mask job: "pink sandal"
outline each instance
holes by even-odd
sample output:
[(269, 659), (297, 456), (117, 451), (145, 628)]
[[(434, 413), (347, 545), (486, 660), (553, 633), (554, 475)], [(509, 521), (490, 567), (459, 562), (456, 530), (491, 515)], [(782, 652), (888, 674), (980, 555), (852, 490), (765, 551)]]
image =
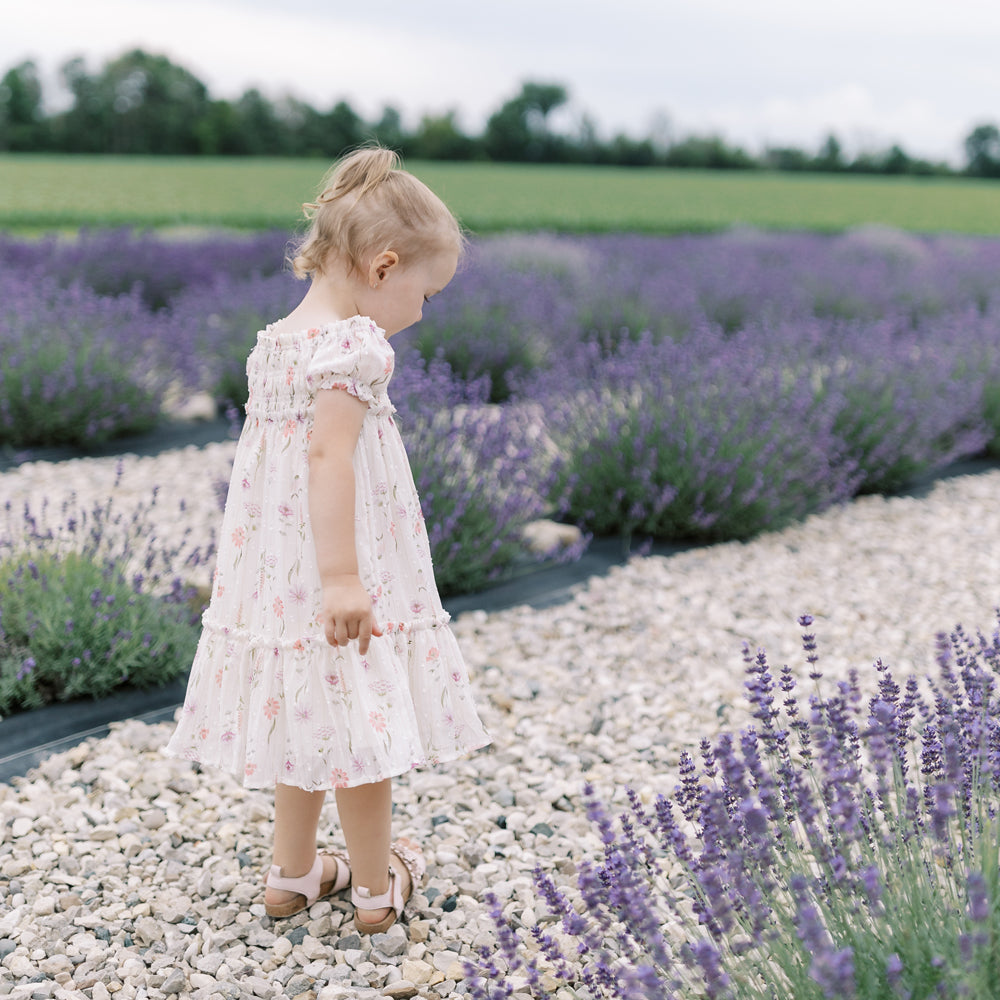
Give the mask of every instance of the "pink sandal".
[[(298, 893), (298, 898), (282, 904), (265, 904), (265, 910), (268, 916), (282, 918), (291, 916), (305, 909), (322, 897), (345, 889), (350, 884), (351, 874), (347, 856), (343, 852), (331, 851), (322, 854), (318, 853), (311, 870), (304, 876), (296, 878), (288, 878), (281, 875), (282, 869), (273, 864), (265, 881), (266, 886), (278, 890)], [(337, 864), (337, 875), (333, 882), (321, 882), (324, 856), (334, 857)]]
[(410, 884), (404, 896), (396, 871), (390, 865), (389, 872), (389, 889), (384, 893), (374, 896), (367, 887), (353, 886), (351, 893), (352, 904), (357, 908), (374, 909), (389, 907), (392, 911), (382, 920), (376, 923), (361, 920), (355, 912), (354, 926), (359, 933), (372, 935), (386, 932), (402, 914), (404, 907), (426, 871), (426, 862), (419, 849), (412, 849), (405, 841), (395, 841), (390, 848), (390, 852), (403, 864), (410, 876)]

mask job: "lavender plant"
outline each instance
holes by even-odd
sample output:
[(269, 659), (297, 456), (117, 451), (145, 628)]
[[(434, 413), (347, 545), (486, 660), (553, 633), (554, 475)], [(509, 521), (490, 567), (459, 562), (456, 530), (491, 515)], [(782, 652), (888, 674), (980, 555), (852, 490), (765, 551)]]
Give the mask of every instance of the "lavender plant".
[(576, 552), (530, 553), (521, 538), (525, 524), (551, 513), (549, 497), (559, 462), (547, 434), (541, 408), (527, 404), (502, 407), (488, 403), (488, 380), (483, 378), (470, 383), (456, 377), (442, 360), (426, 364), (412, 351), (398, 364), (392, 385), (392, 397), (398, 408), (398, 418), (425, 517), (438, 587), (444, 595), (478, 590), (532, 564), (546, 560), (575, 558)]
[(681, 341), (624, 340), (608, 354), (595, 343), (581, 345), (535, 392), (546, 399), (550, 432), (565, 460), (555, 487), (568, 517), (596, 533), (634, 532), (667, 538), (741, 538), (775, 527), (851, 495), (858, 478), (833, 427), (842, 403), (832, 393), (818, 397), (807, 374), (809, 360), (800, 347), (788, 343), (778, 362), (763, 337), (726, 335), (720, 328), (705, 327)]
[(169, 333), (172, 355), (171, 368), (189, 390), (210, 392), (221, 408), (232, 406), (242, 410), (247, 400), (246, 360), (256, 341), (257, 333), (269, 323), (287, 314), (300, 300), (305, 290), (304, 285), (285, 272), (269, 276), (233, 277), (221, 275), (209, 282), (201, 283), (176, 296), (163, 321)]
[(188, 670), (200, 632), (198, 618), (203, 604), (189, 581), (197, 568), (212, 558), (212, 549), (190, 548), (186, 532), (178, 541), (166, 542), (157, 535), (154, 525), (158, 512), (155, 494), (129, 514), (114, 509), (110, 499), (81, 511), (70, 498), (57, 513), (45, 502), (35, 511), (27, 503), (19, 513), (9, 502), (5, 507), (6, 533), (0, 537), (0, 715), (79, 697), (100, 697), (123, 685), (146, 687), (165, 683)]
[[(923, 320), (914, 328), (899, 314), (868, 324), (822, 324), (811, 334), (808, 323), (797, 323), (791, 336), (814, 339), (818, 392), (834, 391), (843, 401), (833, 429), (844, 442), (844, 450), (861, 472), (858, 492), (887, 493), (901, 489), (920, 474), (941, 468), (959, 458), (982, 452), (991, 436), (985, 402), (986, 375), (982, 368), (956, 362), (953, 346), (956, 334), (966, 342), (970, 362), (976, 351), (976, 334), (983, 325), (982, 317), (950, 314)], [(986, 322), (995, 338), (995, 318)]]
[(804, 703), (788, 666), (774, 673), (764, 652), (744, 651), (754, 725), (701, 744), (700, 765), (689, 752), (681, 757), (679, 785), (648, 808), (630, 791), (630, 808), (615, 822), (588, 786), (587, 810), (601, 837), (604, 853), (579, 865), (576, 894), (539, 869), (535, 883), (561, 930), (531, 929), (532, 942), (522, 939), (495, 899), (490, 904), (498, 929), (498, 949), (468, 966), (471, 996), (480, 1000), (501, 1000), (524, 988), (539, 997), (560, 981), (579, 985), (593, 998), (672, 998), (919, 1000), (932, 997), (991, 1000), (1000, 974), (1000, 879), (997, 850), (1000, 794), (1000, 633), (969, 635), (959, 627), (938, 641), (938, 675), (924, 686), (912, 676), (900, 686), (880, 660), (874, 696), (863, 698), (856, 671), (825, 694), (810, 616), (800, 618), (812, 692)]
[(460, 377), (470, 383), (487, 377), (490, 403), (504, 403), (513, 396), (519, 383), (538, 370), (551, 367), (562, 335), (577, 337), (581, 301), (587, 297), (590, 259), (585, 247), (568, 245), (554, 238), (536, 235), (500, 237), (476, 243), (447, 295), (436, 297), (424, 308), (424, 320), (407, 339), (425, 361), (442, 360)]
[(194, 236), (166, 238), (151, 231), (138, 231), (128, 228), (82, 230), (73, 239), (51, 236), (38, 240), (21, 240), (0, 234), (0, 269), (50, 278), (63, 288), (81, 284), (100, 295), (111, 298), (135, 292), (148, 309), (155, 311), (170, 305), (181, 292), (213, 283), (220, 278), (248, 278), (255, 275), (269, 276), (283, 269), (288, 235), (274, 230), (248, 236), (209, 232)]
[(160, 362), (160, 328), (134, 293), (116, 298), (102, 297), (79, 284), (64, 288), (48, 277), (28, 282), (15, 273), (0, 272), (0, 445), (16, 447), (67, 443), (85, 445), (149, 428), (159, 420), (168, 376)]

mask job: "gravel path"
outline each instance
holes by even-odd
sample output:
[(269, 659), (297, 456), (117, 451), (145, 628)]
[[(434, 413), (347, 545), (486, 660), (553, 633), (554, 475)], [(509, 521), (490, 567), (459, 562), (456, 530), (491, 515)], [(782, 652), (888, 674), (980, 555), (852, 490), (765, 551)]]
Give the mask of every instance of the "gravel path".
[[(159, 755), (171, 727), (130, 722), (115, 726), (111, 735), (52, 758), (27, 777), (0, 787), (0, 958), (0, 996), (69, 998), (262, 997), (464, 996), (460, 960), (494, 938), (480, 898), (491, 887), (525, 925), (544, 913), (532, 890), (530, 871), (538, 863), (572, 884), (575, 861), (598, 845), (580, 805), (583, 782), (590, 779), (606, 802), (621, 803), (626, 782), (647, 797), (673, 788), (679, 752), (718, 730), (743, 725), (742, 643), (766, 647), (773, 665), (789, 662), (803, 675), (798, 614), (813, 613), (823, 669), (829, 679), (857, 666), (869, 680), (873, 659), (883, 657), (898, 677), (932, 670), (935, 634), (960, 622), (970, 630), (991, 628), (1000, 598), (1000, 470), (939, 481), (924, 499), (865, 497), (781, 532), (672, 556), (640, 558), (582, 586), (572, 601), (554, 608), (465, 613), (455, 621), (494, 746), (459, 764), (410, 774), (396, 783), (396, 827), (425, 844), (430, 873), (409, 909), (409, 922), (374, 940), (363, 940), (350, 928), (350, 905), (343, 896), (286, 921), (264, 916), (260, 870), (268, 863), (271, 797)], [(189, 542), (218, 517), (211, 490), (214, 475), (225, 475), (231, 444), (125, 461), (119, 501), (136, 502), (159, 480), (163, 512), (184, 495), (187, 523), (199, 526)], [(0, 500), (47, 494), (57, 500), (72, 484), (100, 495), (115, 479), (115, 460), (25, 466), (0, 476)], [(326, 814), (330, 845), (341, 844), (332, 800)], [(552, 995), (570, 1000), (577, 994), (563, 986)]]

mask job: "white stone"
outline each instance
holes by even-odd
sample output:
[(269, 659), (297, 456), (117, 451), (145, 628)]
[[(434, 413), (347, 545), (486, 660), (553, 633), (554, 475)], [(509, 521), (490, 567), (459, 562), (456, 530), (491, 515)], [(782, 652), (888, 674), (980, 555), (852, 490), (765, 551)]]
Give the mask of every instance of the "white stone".
[(434, 967), (438, 970), (444, 972), (459, 959), (459, 955), (453, 951), (445, 950), (434, 953), (432, 959)]
[(316, 938), (307, 934), (303, 940), (301, 948), (306, 957), (311, 961), (328, 958), (329, 948)]
[(578, 544), (581, 540), (582, 534), (579, 528), (573, 525), (563, 524), (549, 520), (540, 520), (526, 524), (521, 532), (522, 537), (532, 551), (542, 555)]
[(14, 978), (33, 977), (38, 974), (38, 968), (29, 958), (23, 955), (13, 954), (6, 959), (4, 963), (11, 974)]
[(431, 965), (421, 960), (415, 960), (407, 959), (402, 962), (401, 971), (403, 978), (418, 986), (423, 985), (429, 982), (435, 970)]
[(33, 831), (33, 823), (30, 817), (21, 816), (16, 818), (13, 822), (11, 829), (11, 836), (16, 840), (26, 837)]

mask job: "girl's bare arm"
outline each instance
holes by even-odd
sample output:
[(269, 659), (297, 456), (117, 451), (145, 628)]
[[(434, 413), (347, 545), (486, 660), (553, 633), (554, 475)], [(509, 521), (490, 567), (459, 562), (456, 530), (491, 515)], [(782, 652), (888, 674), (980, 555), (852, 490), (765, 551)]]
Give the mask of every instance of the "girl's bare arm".
[(371, 637), (382, 635), (375, 621), (370, 597), (359, 576), (355, 540), (355, 484), (353, 457), (367, 408), (366, 404), (343, 390), (329, 389), (317, 392), (313, 428), (309, 448), (309, 512), (322, 590), (322, 621), (327, 639), (331, 644), (345, 645), (352, 639), (359, 639), (359, 652), (363, 655), (367, 652)]

